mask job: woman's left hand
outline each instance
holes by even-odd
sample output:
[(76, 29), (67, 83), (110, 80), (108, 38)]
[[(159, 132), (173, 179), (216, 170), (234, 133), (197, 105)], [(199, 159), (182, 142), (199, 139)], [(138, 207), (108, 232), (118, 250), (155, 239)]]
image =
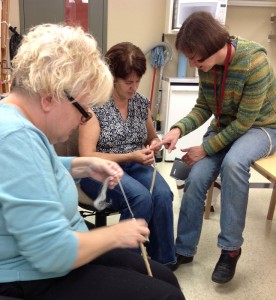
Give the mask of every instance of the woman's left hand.
[(160, 148), (161, 149), (163, 145), (162, 146), (160, 139), (158, 138), (156, 138), (152, 140), (150, 144), (150, 149), (155, 149), (153, 150), (156, 155), (159, 150), (160, 152)]
[(93, 157), (94, 161), (89, 165), (89, 176), (99, 181), (104, 181), (108, 176), (109, 178), (109, 188), (114, 188), (114, 187), (122, 177), (124, 173), (120, 166), (116, 163), (111, 161), (99, 158)]
[(183, 161), (187, 163), (187, 164), (191, 166), (198, 161), (202, 159), (207, 155), (203, 147), (204, 146), (195, 146), (189, 148), (181, 149), (182, 152), (186, 152), (186, 153), (182, 158)]
[(78, 178), (91, 177), (96, 180), (102, 182), (108, 177), (109, 179), (109, 188), (114, 188), (114, 187), (122, 177), (124, 173), (120, 166), (115, 162), (108, 160), (96, 157), (78, 157), (73, 159), (72, 163), (71, 172), (73, 178)]

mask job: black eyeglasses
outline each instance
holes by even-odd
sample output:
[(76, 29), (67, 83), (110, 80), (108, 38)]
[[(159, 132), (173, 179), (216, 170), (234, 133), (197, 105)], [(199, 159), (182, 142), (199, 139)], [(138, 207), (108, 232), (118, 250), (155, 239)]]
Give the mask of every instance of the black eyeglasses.
[(75, 106), (76, 109), (80, 112), (82, 116), (81, 120), (81, 124), (84, 124), (92, 118), (92, 116), (91, 112), (87, 112), (73, 97), (69, 95), (67, 91), (64, 91), (65, 94), (67, 98), (71, 103), (71, 104)]

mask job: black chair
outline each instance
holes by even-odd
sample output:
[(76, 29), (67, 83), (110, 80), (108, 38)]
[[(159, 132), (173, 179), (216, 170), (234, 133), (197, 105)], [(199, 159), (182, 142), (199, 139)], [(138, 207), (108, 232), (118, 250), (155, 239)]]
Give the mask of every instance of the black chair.
[[(89, 229), (91, 229), (94, 227), (99, 227), (107, 225), (107, 217), (114, 214), (118, 214), (118, 211), (111, 208), (107, 208), (99, 212), (93, 205), (93, 200), (83, 192), (79, 185), (76, 187), (78, 188), (79, 198), (78, 200), (79, 206), (82, 210), (80, 212), (84, 218)], [(59, 156), (79, 156), (78, 145), (78, 131), (76, 130), (70, 137), (66, 142), (57, 144), (55, 146), (55, 150)], [(95, 224), (93, 224), (85, 218), (91, 216), (95, 216)]]

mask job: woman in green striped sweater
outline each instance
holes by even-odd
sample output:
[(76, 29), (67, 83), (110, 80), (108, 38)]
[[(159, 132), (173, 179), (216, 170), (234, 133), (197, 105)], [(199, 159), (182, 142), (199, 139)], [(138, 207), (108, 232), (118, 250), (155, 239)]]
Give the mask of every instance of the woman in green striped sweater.
[(201, 231), (205, 200), (207, 191), (213, 182), (220, 173), (221, 179), (221, 215), (220, 219), (221, 231), (218, 236), (218, 246), (223, 250), (212, 275), (212, 281), (219, 283), (225, 283), (233, 279), (237, 262), (241, 254), (249, 190), (250, 166), (255, 160), (273, 153), (276, 149), (276, 80), (265, 49), (259, 44), (235, 36), (231, 36), (225, 28), (208, 13), (202, 12), (195, 12), (184, 22), (176, 38), (176, 48), (184, 54), (189, 61), (190, 66), (198, 68), (199, 78), (199, 94), (195, 105), (190, 113), (174, 125), (171, 129), (163, 138), (162, 142), (169, 151), (173, 150), (179, 138), (188, 134), (200, 126), (213, 116), (210, 127), (204, 136), (202, 144), (182, 150), (185, 154), (181, 159), (193, 167), (185, 183), (185, 191), (180, 210), (176, 243), (177, 262), (174, 269), (180, 265), (192, 261), (197, 249)]

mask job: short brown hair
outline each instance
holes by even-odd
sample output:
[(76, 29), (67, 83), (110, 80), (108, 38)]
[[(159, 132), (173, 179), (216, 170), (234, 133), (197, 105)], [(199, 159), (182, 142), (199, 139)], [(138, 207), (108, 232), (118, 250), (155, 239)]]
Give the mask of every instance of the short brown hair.
[(114, 78), (120, 78), (124, 79), (130, 75), (133, 71), (141, 78), (146, 71), (146, 59), (144, 54), (140, 48), (129, 42), (122, 42), (113, 46), (109, 49), (105, 55), (106, 61)]
[(175, 45), (176, 49), (182, 52), (191, 53), (195, 54), (196, 53), (200, 55), (202, 59), (206, 59), (215, 53), (222, 48), (223, 48), (226, 43), (229, 42), (229, 33), (222, 24), (213, 17), (210, 13), (201, 11), (199, 12), (195, 12), (188, 17), (184, 22), (181, 27), (177, 35)]

